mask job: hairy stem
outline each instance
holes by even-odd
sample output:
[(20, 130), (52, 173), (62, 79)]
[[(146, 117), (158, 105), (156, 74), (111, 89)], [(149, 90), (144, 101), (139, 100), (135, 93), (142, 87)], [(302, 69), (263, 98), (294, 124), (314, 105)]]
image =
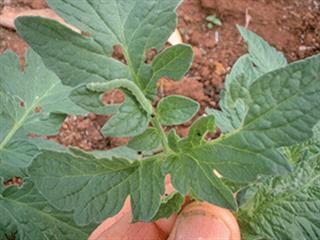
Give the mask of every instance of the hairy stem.
[(161, 142), (163, 148), (166, 153), (167, 153), (171, 151), (169, 146), (168, 143), (167, 137), (158, 119), (157, 120), (157, 116), (154, 116), (152, 120), (152, 122), (153, 126), (157, 129), (160, 134)]
[(149, 115), (153, 114), (153, 108), (151, 104), (147, 98), (144, 95), (138, 86), (133, 82), (126, 79), (117, 79), (107, 82), (100, 82), (90, 83), (85, 86), (89, 89), (89, 90), (99, 92), (103, 92), (114, 89), (121, 88), (125, 88), (129, 90), (136, 98), (143, 108)]

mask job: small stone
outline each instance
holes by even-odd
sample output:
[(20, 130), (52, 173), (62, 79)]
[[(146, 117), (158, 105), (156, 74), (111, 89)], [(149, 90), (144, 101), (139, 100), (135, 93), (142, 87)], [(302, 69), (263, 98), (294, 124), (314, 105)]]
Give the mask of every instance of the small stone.
[(93, 121), (94, 120), (96, 119), (96, 114), (95, 114), (91, 112), (89, 113), (88, 114), (88, 118)]
[(78, 128), (82, 130), (84, 130), (90, 127), (90, 121), (91, 123), (90, 119), (86, 119), (78, 123)]

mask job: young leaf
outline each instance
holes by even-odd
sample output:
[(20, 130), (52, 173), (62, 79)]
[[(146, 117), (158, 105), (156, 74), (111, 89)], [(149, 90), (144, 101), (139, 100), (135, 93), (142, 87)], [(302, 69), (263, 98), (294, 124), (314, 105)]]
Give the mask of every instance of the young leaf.
[(189, 98), (181, 96), (170, 96), (163, 98), (159, 103), (157, 109), (158, 118), (163, 125), (179, 125), (184, 123), (188, 121), (199, 111), (200, 105), (195, 101)]
[(20, 190), (14, 186), (8, 188), (1, 193), (0, 194), (0, 212), (1, 216), (0, 221), (0, 234), (12, 235), (16, 235), (16, 239), (32, 240), (37, 239), (75, 239), (84, 240), (88, 238), (89, 234), (93, 229), (93, 226), (78, 227), (73, 223), (71, 214), (59, 211), (52, 207), (47, 202), (30, 182), (26, 182)]
[(158, 130), (154, 128), (148, 128), (145, 132), (135, 137), (129, 141), (128, 146), (128, 147), (138, 151), (147, 151), (152, 150), (160, 146), (160, 138)]
[(238, 216), (243, 234), (248, 233), (264, 239), (304, 239), (317, 240), (320, 236), (320, 200), (319, 196), (320, 188), (320, 159), (319, 155), (311, 159), (309, 159), (297, 165), (295, 171), (288, 176), (283, 177), (269, 178), (251, 187), (242, 194), (244, 199), (247, 200), (241, 208)]
[(262, 75), (268, 72), (267, 69), (263, 72), (256, 69), (255, 64), (251, 59), (251, 57), (249, 54), (245, 54), (237, 60), (232, 68), (231, 73), (227, 75), (225, 83), (225, 90), (222, 101), (226, 106), (224, 107), (235, 107), (236, 101), (240, 98), (245, 104), (250, 96), (248, 92), (250, 85)]
[(111, 160), (103, 158), (99, 160), (92, 155), (84, 153), (79, 154), (47, 151), (44, 151), (34, 159), (31, 165), (28, 169), (32, 180), (40, 191), (51, 204), (59, 209), (66, 211), (74, 210), (74, 218), (77, 224), (83, 225), (93, 222), (98, 223), (105, 219), (114, 215), (120, 211), (126, 198), (130, 194), (134, 220), (150, 221), (156, 213), (160, 205), (160, 197), (164, 191), (164, 176), (161, 172), (162, 159), (155, 157), (138, 161), (130, 161), (123, 159), (115, 158)]
[(171, 78), (173, 80), (180, 80), (185, 74), (191, 66), (193, 54), (192, 48), (188, 45), (179, 44), (168, 48), (155, 57), (152, 63), (153, 77), (154, 79), (158, 79), (163, 76)]
[(249, 48), (249, 53), (244, 55), (237, 60), (232, 69), (231, 73), (227, 75), (225, 83), (225, 89), (222, 95), (222, 98), (220, 102), (220, 106), (223, 112), (215, 110), (209, 110), (208, 113), (212, 114), (216, 117), (217, 125), (225, 134), (239, 127), (244, 119), (245, 113), (247, 110), (247, 102), (250, 98), (249, 92), (249, 88), (251, 84), (264, 74), (276, 69), (286, 66), (287, 62), (282, 53), (278, 52), (259, 36), (252, 32), (242, 27), (238, 26), (240, 33), (247, 43)]
[[(215, 25), (222, 26), (222, 24), (221, 20), (214, 15), (210, 15), (206, 17), (206, 20), (211, 23), (208, 24), (213, 24)], [(212, 25), (211, 29), (213, 27)]]
[(156, 56), (152, 63), (152, 75), (145, 89), (146, 95), (151, 96), (156, 93), (156, 84), (157, 80), (164, 76), (169, 78), (173, 80), (180, 80), (185, 74), (189, 69), (191, 67), (193, 55), (193, 51), (191, 47), (187, 45), (179, 44), (168, 48)]
[(156, 221), (156, 220), (165, 218), (169, 218), (172, 214), (177, 213), (181, 210), (181, 208), (184, 202), (184, 198), (180, 193), (176, 192), (173, 193), (166, 197), (161, 201), (161, 204), (158, 211), (152, 220), (152, 221)]
[(144, 109), (138, 104), (136, 99), (132, 96), (126, 93), (126, 99), (124, 103), (120, 106), (117, 113), (109, 120), (107, 122), (102, 129), (103, 134), (107, 136), (118, 137), (126, 137), (135, 136), (143, 133), (147, 129), (150, 119), (150, 115), (146, 113)]
[(180, 138), (176, 133), (175, 129), (171, 129), (168, 134), (167, 136), (168, 140), (168, 144), (171, 149), (176, 152), (180, 151), (179, 150), (178, 142), (180, 141)]
[(188, 140), (191, 144), (195, 146), (203, 144), (205, 142), (204, 138), (207, 133), (214, 133), (215, 129), (216, 131), (215, 123), (215, 119), (211, 116), (207, 116), (209, 117), (203, 117), (194, 122), (191, 127), (189, 131)]
[(216, 123), (219, 128), (222, 132), (223, 133), (228, 133), (233, 131), (240, 127), (245, 116), (247, 110), (245, 105), (243, 101), (238, 99), (235, 103), (233, 107), (234, 108), (229, 107), (225, 107), (223, 99), (219, 104), (222, 111), (221, 111), (214, 109), (206, 109), (206, 113), (209, 115), (213, 115), (215, 117)]
[(281, 148), (281, 150), (286, 157), (289, 161), (291, 163), (297, 163), (301, 161), (303, 161), (312, 157), (313, 156), (320, 154), (320, 122), (319, 122), (314, 126), (313, 131), (313, 137), (304, 142), (300, 144), (295, 145)]
[(283, 54), (272, 47), (263, 39), (259, 36), (243, 27), (237, 26), (238, 30), (245, 41), (248, 45), (248, 49), (250, 56), (251, 61), (254, 62), (257, 69), (263, 73), (271, 71), (287, 65), (287, 61)]

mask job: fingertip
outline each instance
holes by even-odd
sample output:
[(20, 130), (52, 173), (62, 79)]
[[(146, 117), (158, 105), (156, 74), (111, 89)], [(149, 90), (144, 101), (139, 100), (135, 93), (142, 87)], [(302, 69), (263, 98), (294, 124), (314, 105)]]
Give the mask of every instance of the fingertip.
[(195, 202), (188, 205), (182, 212), (177, 219), (171, 234), (169, 240), (196, 239), (202, 238), (206, 239), (219, 240), (240, 240), (240, 232), (238, 224), (234, 216), (229, 210), (225, 209), (206, 203)]
[(96, 240), (108, 229), (116, 223), (125, 215), (131, 211), (130, 199), (129, 196), (126, 200), (122, 209), (116, 216), (109, 218), (103, 221), (91, 234), (88, 239), (89, 240)]

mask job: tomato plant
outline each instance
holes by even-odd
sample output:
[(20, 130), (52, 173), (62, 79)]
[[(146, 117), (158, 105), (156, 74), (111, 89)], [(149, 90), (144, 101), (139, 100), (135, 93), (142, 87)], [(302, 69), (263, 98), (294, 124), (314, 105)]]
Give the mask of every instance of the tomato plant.
[[(243, 236), (248, 239), (320, 239), (320, 160), (318, 123), (320, 119), (320, 55), (314, 56), (304, 60), (289, 64), (283, 55), (254, 33), (242, 27), (237, 27), (248, 46), (248, 52), (237, 61), (227, 77), (220, 104), (221, 110), (207, 109), (207, 114), (194, 122), (186, 138), (180, 138), (175, 131), (165, 132), (163, 127), (183, 124), (193, 118), (199, 110), (199, 104), (192, 99), (180, 96), (169, 96), (161, 99), (154, 108), (153, 103), (157, 94), (157, 81), (163, 76), (177, 81), (181, 79), (191, 66), (193, 52), (190, 46), (182, 44), (164, 49), (164, 44), (177, 25), (175, 10), (180, 0), (93, 1), (49, 0), (49, 5), (69, 23), (81, 30), (80, 34), (53, 20), (37, 17), (20, 17), (15, 22), (18, 32), (30, 46), (24, 71), (20, 71), (17, 55), (9, 51), (0, 57), (1, 124), (0, 139), (0, 176), (5, 180), (15, 176), (25, 179), (22, 186), (0, 187), (0, 236), (4, 237), (16, 232), (18, 239), (86, 239), (91, 230), (105, 219), (118, 213), (129, 195), (131, 201), (133, 221), (149, 221), (168, 216), (180, 210), (184, 196), (188, 195), (193, 199), (209, 202), (234, 211), (242, 227)], [(131, 137), (128, 146), (104, 152), (86, 152), (73, 148), (66, 149), (48, 141), (28, 138), (28, 134), (35, 133), (41, 135), (56, 133), (67, 114), (84, 114), (88, 112), (99, 114), (114, 114), (101, 130), (104, 135), (114, 137)], [(125, 95), (124, 103), (105, 106), (101, 100), (102, 94), (113, 89), (120, 89)], [(171, 180), (176, 192), (163, 198), (166, 175), (171, 175)], [(125, 58), (124, 63), (111, 57), (115, 44), (120, 46)], [(145, 60), (145, 53), (152, 48), (160, 52), (149, 65)], [(206, 134), (216, 132), (217, 127), (222, 130), (221, 136), (213, 140), (206, 140)], [(233, 192), (238, 192), (235, 200)]]

